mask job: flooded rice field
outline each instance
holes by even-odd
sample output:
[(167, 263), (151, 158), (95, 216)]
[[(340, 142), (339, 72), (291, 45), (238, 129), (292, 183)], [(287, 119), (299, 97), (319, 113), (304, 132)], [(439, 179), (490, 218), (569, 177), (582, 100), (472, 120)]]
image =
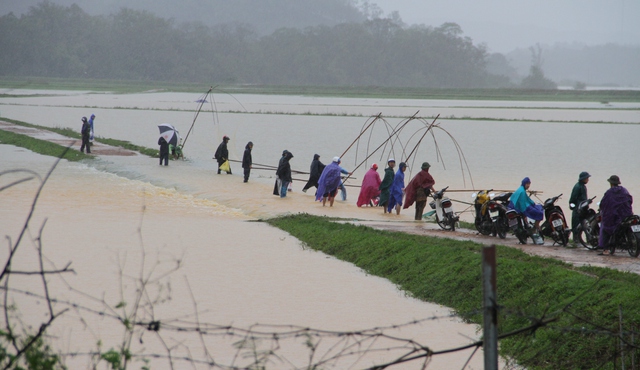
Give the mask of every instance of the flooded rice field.
[[(292, 169), (306, 172), (315, 152), (325, 164), (333, 157), (343, 155), (343, 167), (356, 172), (347, 185), (359, 185), (364, 173), (373, 162), (382, 167), (389, 156), (403, 161), (415, 147), (406, 178), (414, 176), (423, 161), (430, 161), (437, 187), (450, 186), (459, 210), (468, 206), (473, 188), (515, 189), (525, 175), (532, 179), (532, 189), (542, 191), (541, 200), (563, 193), (562, 207), (568, 212), (568, 197), (580, 171), (590, 171), (589, 195), (601, 197), (608, 185), (606, 178), (617, 173), (623, 184), (636, 198), (640, 192), (640, 104), (450, 101), (330, 98), (213, 94), (195, 120), (199, 94), (151, 92), (142, 94), (58, 93), (47, 96), (28, 96), (33, 91), (17, 91), (26, 96), (0, 99), (0, 116), (43, 126), (80, 128), (80, 117), (96, 114), (95, 134), (100, 137), (124, 140), (146, 147), (157, 147), (158, 123), (172, 123), (185, 139), (185, 161), (171, 161), (168, 167), (158, 166), (157, 159), (140, 156), (104, 156), (91, 163), (61, 163), (48, 182), (38, 202), (28, 240), (32, 240), (46, 218), (42, 240), (48, 265), (60, 268), (71, 262), (74, 273), (51, 279), (50, 290), (62, 300), (75, 301), (94, 312), (121, 313), (120, 302), (134, 302), (140, 281), (149, 276), (149, 301), (159, 302), (146, 316), (179, 326), (194, 321), (246, 329), (253, 325), (310, 327), (329, 331), (358, 330), (426, 321), (387, 331), (387, 335), (413, 339), (435, 349), (453, 348), (479, 338), (478, 328), (451, 317), (449, 308), (409, 299), (386, 280), (371, 277), (349, 264), (303, 248), (297, 240), (257, 219), (298, 212), (380, 222), (389, 221), (378, 208), (356, 208), (358, 187), (348, 187), (349, 198), (329, 209), (313, 201), (313, 192), (301, 193), (304, 182), (294, 180), (292, 193), (284, 200), (272, 195), (274, 170), (253, 170), (249, 183), (243, 183), (240, 163), (232, 163), (233, 175), (216, 175), (212, 156), (223, 135), (231, 136), (230, 157), (240, 161), (246, 142), (254, 142), (253, 163), (275, 166), (284, 148), (293, 153)], [(87, 353), (101, 343), (118, 343), (124, 336), (121, 328), (106, 317), (96, 320), (94, 314), (76, 308), (52, 328), (66, 353)], [(193, 333), (160, 332), (163, 340), (181, 356), (190, 353), (195, 358), (215, 358), (221, 365), (236, 362), (238, 337), (221, 335), (201, 338)], [(38, 184), (34, 180), (1, 192), (0, 225), (3, 234), (15, 240), (27, 215)], [(0, 171), (24, 167), (44, 176), (55, 160), (22, 149), (0, 144)], [(434, 357), (428, 369), (462, 368), (472, 351)], [(27, 313), (25, 321), (39, 323), (42, 317), (42, 300), (16, 295), (16, 301)], [(299, 349), (305, 344), (295, 340), (281, 346), (288, 362), (300, 364), (308, 359), (308, 353)], [(164, 346), (149, 333), (135, 339), (137, 351), (166, 353)], [(372, 353), (354, 362), (357, 369), (388, 360), (398, 353)], [(34, 263), (34, 243), (26, 241), (16, 265), (26, 268)], [(379, 147), (395, 128), (418, 111), (417, 118), (406, 125), (398, 140)], [(19, 290), (41, 289), (41, 284), (27, 277), (11, 281)], [(363, 128), (379, 113), (382, 117), (348, 150)], [(415, 148), (425, 129), (438, 114), (437, 127)], [(87, 355), (67, 359), (81, 368), (90, 367)], [(393, 218), (398, 222), (412, 222), (412, 208)], [(482, 369), (482, 354), (475, 354), (468, 368)], [(155, 368), (167, 368), (167, 359), (154, 359)], [(305, 181), (308, 175), (299, 174), (293, 177)], [(348, 365), (335, 363), (337, 369)]]

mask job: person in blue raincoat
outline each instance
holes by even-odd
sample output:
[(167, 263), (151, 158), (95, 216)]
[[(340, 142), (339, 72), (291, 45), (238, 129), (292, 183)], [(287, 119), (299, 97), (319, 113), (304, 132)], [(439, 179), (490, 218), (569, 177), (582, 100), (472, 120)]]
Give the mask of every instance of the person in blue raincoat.
[(394, 176), (393, 183), (390, 189), (390, 194), (388, 203), (387, 208), (387, 212), (390, 214), (395, 206), (397, 216), (399, 215), (402, 207), (404, 193), (405, 189), (404, 178), (404, 172), (406, 171), (407, 167), (406, 163), (401, 162), (397, 171)]
[(521, 182), (521, 186), (512, 194), (509, 200), (509, 208), (515, 209), (518, 212), (526, 217), (535, 221), (534, 226), (539, 232), (540, 228), (540, 221), (542, 221), (544, 217), (544, 211), (541, 204), (536, 204), (529, 196), (527, 192), (531, 184), (531, 180), (526, 176)]
[(94, 124), (95, 114), (92, 114), (90, 117), (89, 122), (88, 120), (90, 127), (90, 137), (89, 139), (92, 144), (94, 140)]

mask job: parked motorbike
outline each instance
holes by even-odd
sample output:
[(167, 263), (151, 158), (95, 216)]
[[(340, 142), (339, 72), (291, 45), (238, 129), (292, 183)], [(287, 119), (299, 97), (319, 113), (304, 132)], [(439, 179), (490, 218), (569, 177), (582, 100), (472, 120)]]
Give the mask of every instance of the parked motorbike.
[(506, 215), (509, 198), (512, 193), (502, 193), (498, 195), (491, 193), (492, 189), (481, 191), (473, 195), (475, 198), (474, 204), (475, 210), (475, 219), (474, 223), (476, 228), (481, 234), (497, 236), (504, 240), (509, 229), (508, 221)]
[(543, 203), (543, 207), (545, 215), (545, 220), (541, 226), (541, 234), (544, 236), (551, 237), (555, 243), (566, 246), (568, 242), (571, 230), (568, 226), (564, 213), (560, 206), (556, 205), (556, 201), (563, 195), (562, 194), (548, 199)]
[(499, 238), (503, 239), (506, 238), (507, 233), (509, 230), (508, 217), (507, 219), (506, 213), (508, 210), (509, 197), (510, 198), (513, 192), (508, 192), (506, 193), (501, 193), (493, 197), (494, 198), (487, 203), (487, 208), (488, 210), (494, 225), (494, 229)]
[(444, 196), (444, 194), (448, 188), (448, 186), (432, 194), (434, 200), (429, 203), (430, 207), (435, 210), (436, 217), (436, 221), (442, 229), (447, 230), (455, 231), (456, 224), (459, 220), (459, 216), (457, 216), (453, 210), (452, 202), (449, 198)]
[(627, 250), (630, 256), (637, 257), (640, 255), (640, 216), (636, 215), (632, 215), (625, 218), (619, 226), (617, 227), (608, 243), (610, 254), (613, 255), (617, 249), (623, 250)]
[(527, 239), (530, 235), (529, 229), (531, 226), (525, 224), (524, 220), (521, 214), (514, 209), (510, 209), (506, 213), (507, 218), (509, 227), (513, 233), (517, 238), (521, 244), (527, 244)]
[(544, 244), (544, 239), (542, 235), (538, 234), (534, 226), (528, 223), (525, 219), (523, 215), (518, 212), (514, 209), (510, 209), (506, 212), (506, 216), (509, 227), (512, 232), (518, 239), (521, 244), (527, 244), (527, 239), (531, 238), (534, 244), (540, 245)]
[[(584, 200), (577, 205), (577, 212), (580, 222), (576, 228), (573, 238), (584, 247), (590, 250), (598, 249), (600, 214), (590, 208), (590, 205), (596, 197), (594, 196), (593, 198)], [(576, 209), (576, 204), (570, 204), (570, 209)]]
[(474, 194), (473, 193), (474, 199), (475, 218), (474, 223), (476, 228), (480, 234), (485, 235), (491, 235), (493, 231), (494, 227), (493, 223), (490, 216), (486, 210), (487, 210), (484, 206), (490, 199), (490, 193), (492, 189), (488, 190), (484, 190)]

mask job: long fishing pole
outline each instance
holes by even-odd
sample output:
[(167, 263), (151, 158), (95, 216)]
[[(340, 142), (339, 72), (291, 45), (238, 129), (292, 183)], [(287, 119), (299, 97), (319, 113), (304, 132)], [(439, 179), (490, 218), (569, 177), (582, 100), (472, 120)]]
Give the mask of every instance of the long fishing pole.
[[(268, 165), (266, 164), (252, 163), (252, 169), (271, 170), (277, 170), (277, 166)], [(309, 172), (300, 171), (296, 170), (292, 170), (293, 173), (302, 174), (309, 174)], [(229, 159), (230, 162), (241, 163), (243, 162), (239, 160), (237, 160)]]
[(430, 130), (434, 125), (440, 114), (438, 114), (434, 119), (431, 124), (431, 125), (428, 126), (426, 131), (425, 132), (414, 147), (412, 151), (409, 154), (404, 161), (404, 162), (408, 162), (410, 158), (416, 150), (426, 135), (426, 134), (430, 132)]
[(206, 101), (207, 97), (212, 91), (213, 87), (209, 87), (211, 88), (206, 92), (204, 98), (200, 99), (200, 104), (197, 111), (195, 116), (194, 117), (192, 124), (183, 141), (182, 146), (183, 150), (189, 135), (193, 128), (195, 124), (197, 118), (202, 108), (202, 107)]
[(362, 130), (360, 134), (342, 154), (340, 157), (340, 158), (344, 157), (344, 156), (349, 150), (371, 126), (372, 125), (379, 119), (381, 118), (382, 113), (379, 113), (371, 122), (367, 127)]
[[(416, 115), (420, 112), (418, 110), (417, 112), (406, 120), (400, 127), (395, 129), (383, 143), (382, 143), (370, 154), (357, 166), (353, 169), (352, 173), (356, 170), (364, 163), (383, 146), (390, 140), (400, 131), (412, 120), (415, 119)], [(347, 181), (350, 177), (352, 175), (348, 175), (343, 181), (343, 183)]]

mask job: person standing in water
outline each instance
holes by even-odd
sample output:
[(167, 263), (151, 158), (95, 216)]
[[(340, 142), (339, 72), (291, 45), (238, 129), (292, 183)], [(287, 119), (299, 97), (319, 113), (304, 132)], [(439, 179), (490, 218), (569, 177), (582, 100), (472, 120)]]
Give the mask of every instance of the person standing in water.
[[(229, 137), (225, 135), (222, 142), (218, 147), (214, 155), (214, 159), (216, 159), (218, 166), (217, 174), (221, 174), (221, 171), (220, 166), (225, 162), (228, 160), (229, 154), (228, 150), (227, 145), (230, 139)], [(224, 171), (228, 174), (232, 174), (229, 166), (229, 171)]]
[(249, 178), (252, 166), (252, 156), (251, 152), (253, 147), (253, 143), (250, 141), (246, 144), (245, 150), (243, 155), (242, 166), (243, 170), (244, 168), (244, 183), (247, 183)]
[(360, 207), (367, 205), (374, 206), (373, 201), (380, 193), (379, 187), (381, 183), (381, 179), (377, 171), (378, 167), (376, 163), (374, 163), (365, 175), (363, 179), (359, 196), (357, 202), (357, 206)]
[(164, 165), (168, 167), (169, 151), (169, 145), (163, 136), (160, 136), (159, 141), (158, 139), (158, 144), (160, 147), (159, 153), (160, 163), (158, 164), (162, 165), (164, 160)]
[(277, 170), (276, 174), (280, 180), (280, 197), (282, 198), (286, 197), (289, 184), (292, 182), (292, 173), (290, 164), (290, 160), (294, 157), (291, 152), (287, 151), (283, 158), (281, 160)]
[(311, 163), (310, 168), (310, 176), (308, 181), (301, 191), (306, 192), (309, 188), (314, 187), (318, 188), (318, 181), (325, 167), (325, 166), (320, 160), (320, 154), (314, 154), (314, 157)]
[(93, 145), (94, 137), (94, 120), (96, 116), (93, 113), (90, 117), (89, 122), (88, 120), (90, 127), (90, 137), (89, 139), (91, 143), (91, 145)]
[(327, 198), (329, 199), (330, 207), (332, 207), (339, 187), (342, 179), (340, 178), (341, 172), (340, 164), (341, 160), (339, 157), (334, 157), (332, 163), (326, 166), (322, 173), (318, 182), (318, 190), (316, 193), (316, 201), (322, 200), (323, 208), (326, 204)]
[(416, 203), (414, 220), (422, 220), (422, 216), (428, 197), (431, 192), (435, 192), (434, 185), (435, 185), (435, 181), (429, 171), (430, 165), (428, 162), (424, 162), (421, 167), (421, 171), (410, 181), (405, 190), (406, 195), (405, 202), (403, 206), (405, 209), (411, 206), (415, 202)]
[(395, 160), (392, 158), (388, 160), (388, 166), (385, 170), (385, 174), (379, 188), (380, 192), (380, 196), (379, 205), (383, 207), (384, 213), (387, 213), (387, 206), (389, 199), (391, 185), (393, 184), (394, 174)]
[(91, 153), (90, 146), (90, 140), (89, 142), (90, 134), (90, 126), (88, 122), (86, 117), (82, 117), (81, 121), (83, 122), (81, 129), (82, 142), (80, 150), (83, 153), (86, 147), (86, 153), (89, 154)]
[(403, 197), (405, 192), (404, 177), (404, 172), (406, 171), (407, 167), (405, 163), (401, 162), (397, 171), (394, 177), (392, 187), (391, 185), (389, 199), (387, 207), (387, 212), (391, 213), (394, 207), (398, 216), (401, 210)]

